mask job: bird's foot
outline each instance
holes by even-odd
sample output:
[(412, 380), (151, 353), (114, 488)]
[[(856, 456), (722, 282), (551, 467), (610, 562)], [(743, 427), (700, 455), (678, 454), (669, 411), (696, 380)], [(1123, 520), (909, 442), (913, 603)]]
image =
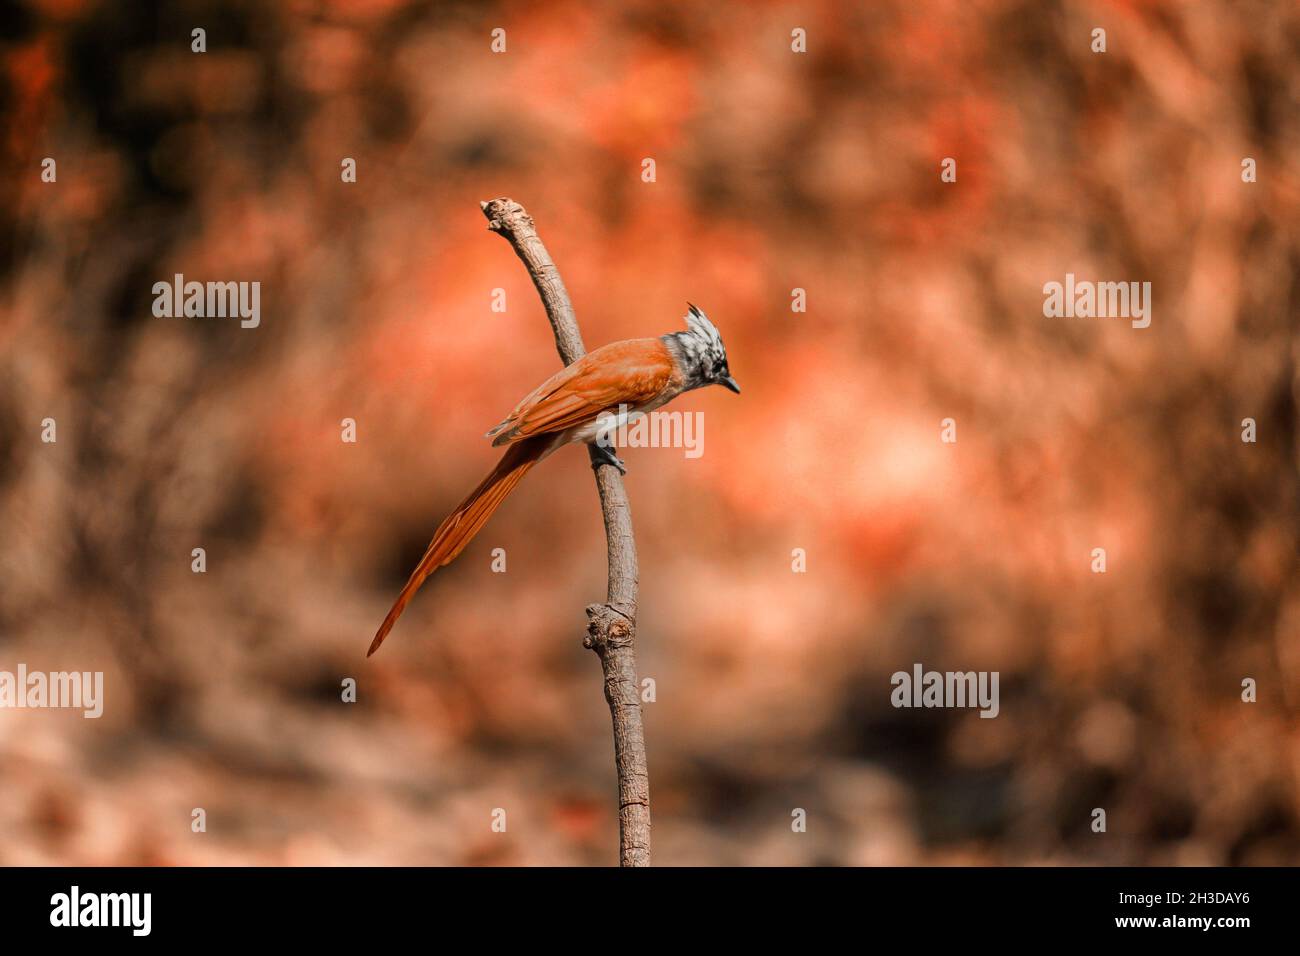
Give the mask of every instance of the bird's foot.
[(593, 446), (595, 450), (596, 456), (592, 463), (593, 470), (597, 470), (601, 465), (608, 464), (613, 466), (624, 476), (627, 472), (625, 463), (615, 455), (611, 447), (596, 442)]

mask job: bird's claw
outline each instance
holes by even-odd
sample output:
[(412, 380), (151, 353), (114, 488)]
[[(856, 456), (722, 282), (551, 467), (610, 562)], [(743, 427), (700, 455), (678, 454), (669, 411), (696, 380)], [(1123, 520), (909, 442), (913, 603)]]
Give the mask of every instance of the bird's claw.
[(593, 470), (598, 470), (601, 465), (608, 464), (614, 467), (623, 475), (627, 474), (625, 462), (616, 456), (610, 448), (599, 444), (594, 445), (596, 452), (596, 459), (592, 463)]

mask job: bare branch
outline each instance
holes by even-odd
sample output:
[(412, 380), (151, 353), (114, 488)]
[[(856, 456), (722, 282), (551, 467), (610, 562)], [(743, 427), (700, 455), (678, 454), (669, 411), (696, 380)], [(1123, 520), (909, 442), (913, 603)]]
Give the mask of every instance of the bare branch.
[[(638, 571), (630, 508), (621, 475), (613, 466), (599, 460), (593, 447), (591, 452), (606, 530), (608, 561), (607, 603), (588, 606), (588, 634), (583, 644), (598, 653), (604, 676), (604, 692), (612, 716), (619, 800), (621, 866), (648, 866), (650, 862), (649, 782), (634, 650)], [(526, 267), (541, 298), (554, 332), (558, 353), (566, 366), (584, 355), (586, 351), (567, 290), (526, 209), (509, 198), (499, 198), (481, 204), (490, 229), (507, 240)]]

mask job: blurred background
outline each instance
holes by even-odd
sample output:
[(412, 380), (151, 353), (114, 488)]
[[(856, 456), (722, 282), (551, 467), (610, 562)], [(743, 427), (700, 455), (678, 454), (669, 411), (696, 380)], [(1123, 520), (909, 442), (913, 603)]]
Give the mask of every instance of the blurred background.
[[(709, 388), (675, 404), (705, 414), (705, 452), (626, 450), (641, 572), (639, 670), (657, 689), (645, 710), (657, 864), (1275, 864), (1300, 862), (1300, 606), (1297, 578), (1297, 318), (1300, 313), (1300, 8), (1265, 2), (618, 3), (173, 2), (8, 1), (0, 5), (0, 150), (0, 669), (105, 671), (105, 716), (48, 710), (0, 711), (0, 864), (612, 864), (618, 859), (612, 743), (597, 659), (581, 647), (585, 607), (605, 594), (605, 542), (587, 455), (570, 448), (530, 475), (465, 554), (425, 586), (376, 658), (363, 653), (438, 522), (496, 461), (482, 433), (559, 365), (550, 329), (520, 262), (484, 222), (479, 200), (511, 195), (531, 211), (571, 293), (588, 346), (679, 329), (689, 299), (722, 329), (743, 396)], [(1000, 671), (1001, 714), (891, 708), (891, 673), (926, 669)], [(1065, 277), (1153, 283), (1153, 321), (1044, 318), (1042, 286)], [(261, 282), (261, 322), (153, 317), (153, 284), (173, 277)], [(957, 183), (939, 181), (942, 158), (958, 159)], [(1092, 833), (1092, 807), (1107, 809), (1108, 832)], [(1258, 183), (1241, 182), (1242, 158), (1257, 160)], [(57, 159), (57, 183), (41, 182), (42, 158)], [(793, 28), (807, 30), (807, 54), (790, 51)], [(39, 440), (44, 418), (57, 420), (57, 444)], [(1241, 702), (1244, 678), (1258, 681), (1258, 703)], [(340, 441), (342, 419), (356, 419), (357, 443)], [(956, 420), (957, 443), (940, 442), (942, 419)], [(1107, 53), (1090, 52), (1095, 27), (1107, 30)], [(356, 159), (357, 182), (341, 182), (342, 158)]]

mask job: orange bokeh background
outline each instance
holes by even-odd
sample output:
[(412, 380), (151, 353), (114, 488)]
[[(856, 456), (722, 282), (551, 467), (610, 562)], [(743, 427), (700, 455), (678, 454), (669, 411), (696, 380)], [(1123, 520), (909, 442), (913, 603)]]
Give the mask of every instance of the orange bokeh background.
[[(610, 723), (581, 610), (604, 594), (604, 536), (586, 454), (567, 449), (533, 472), (462, 558), (427, 584), (376, 658), (362, 658), (372, 634), (440, 519), (496, 460), (482, 434), (558, 365), (551, 333), (522, 265), (485, 224), (478, 201), (507, 194), (530, 209), (569, 289), (588, 345), (680, 329), (687, 299), (720, 327), (743, 392), (695, 391), (673, 407), (704, 414), (706, 451), (626, 450), (641, 572), (639, 672), (656, 683), (645, 709), (658, 864), (1295, 863), (1300, 857), (1300, 600), (1297, 577), (1298, 10), (1286, 4), (941, 2), (937, 3), (479, 4), (295, 2), (226, 5), (46, 2), (17, 7), (5, 32), (0, 390), (0, 668), (104, 670), (106, 715), (0, 710), (0, 864), (597, 864), (617, 859)], [(926, 668), (1000, 672), (1000, 714), (891, 708), (891, 673)], [(1042, 285), (1066, 276), (1153, 284), (1153, 322), (1044, 318)], [(153, 317), (153, 282), (260, 280), (262, 323)], [(939, 181), (942, 158), (958, 160), (957, 183)], [(1242, 157), (1258, 161), (1258, 183), (1241, 182)], [(190, 52), (192, 28), (207, 29), (207, 53)], [(808, 53), (791, 52), (792, 28), (807, 30)], [(340, 442), (341, 419), (356, 419), (357, 443)], [(207, 833), (191, 833), (192, 808), (207, 810)], [(1107, 29), (1107, 53), (1089, 50), (1094, 27)], [(207, 550), (207, 573), (191, 573), (193, 547)], [(345, 677), (358, 681), (357, 703), (339, 701)], [(341, 182), (342, 158), (356, 159), (358, 182)], [(57, 444), (40, 442), (44, 418), (57, 420)], [(1107, 833), (1091, 832), (1094, 807), (1108, 810)], [(45, 156), (57, 159), (57, 183), (40, 181)], [(1258, 703), (1241, 702), (1245, 677), (1258, 681)], [(807, 810), (807, 833), (791, 832), (792, 809)]]

